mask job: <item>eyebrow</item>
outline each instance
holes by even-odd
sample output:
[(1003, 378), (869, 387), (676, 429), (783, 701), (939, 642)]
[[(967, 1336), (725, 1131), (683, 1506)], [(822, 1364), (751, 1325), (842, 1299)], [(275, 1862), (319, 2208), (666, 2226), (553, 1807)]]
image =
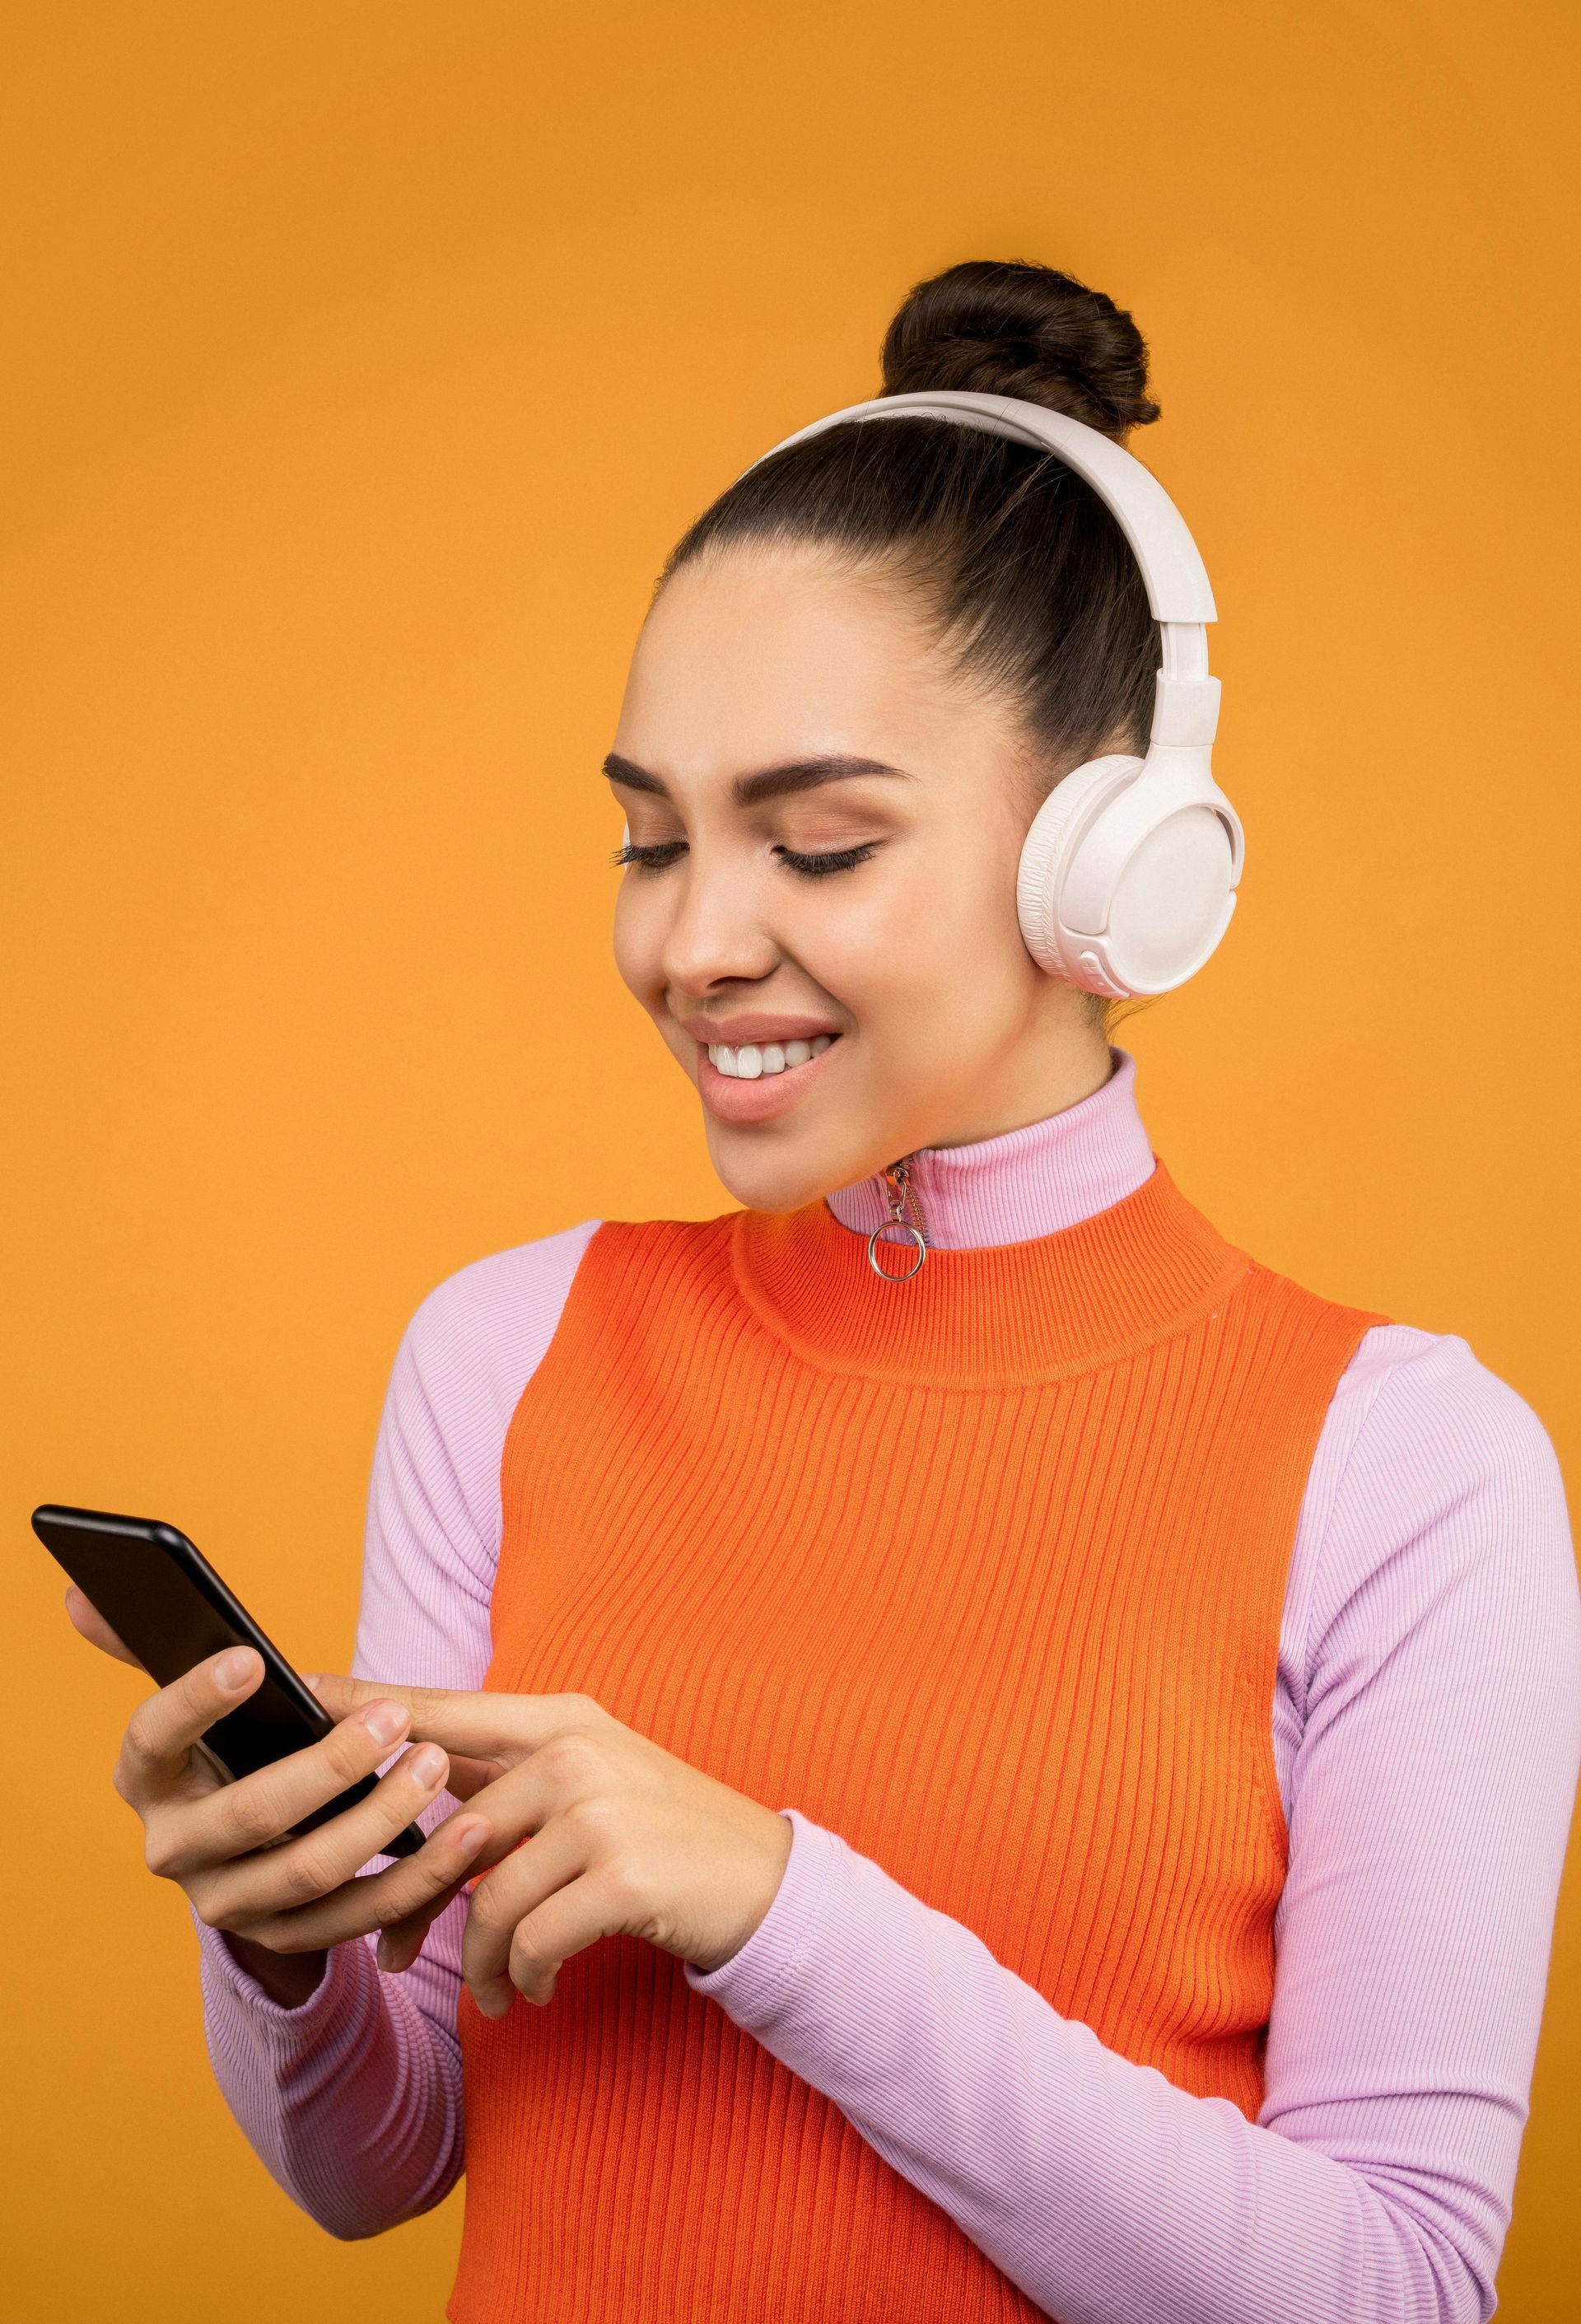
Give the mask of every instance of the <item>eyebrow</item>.
[[(748, 807), (771, 798), (807, 790), (830, 782), (869, 775), (890, 776), (911, 780), (909, 771), (875, 760), (857, 756), (826, 755), (786, 762), (735, 777), (731, 788), (736, 805)], [(608, 779), (630, 788), (668, 798), (669, 793), (660, 778), (611, 752), (604, 760), (602, 770)]]

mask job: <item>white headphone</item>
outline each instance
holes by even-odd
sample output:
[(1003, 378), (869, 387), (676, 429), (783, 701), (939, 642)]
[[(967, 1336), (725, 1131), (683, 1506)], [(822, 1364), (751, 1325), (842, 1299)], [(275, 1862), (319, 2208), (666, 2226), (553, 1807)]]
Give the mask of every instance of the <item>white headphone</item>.
[(1212, 955), (1233, 915), (1245, 853), (1241, 819), (1211, 775), (1210, 751), (1218, 720), (1220, 682), (1208, 673), (1206, 626), (1217, 614), (1205, 567), (1181, 516), (1150, 471), (1109, 438), (1061, 413), (1020, 400), (943, 390), (888, 396), (845, 408), (789, 436), (762, 459), (845, 422), (906, 416), (951, 420), (1055, 453), (1090, 484), (1115, 516), (1138, 563), (1163, 646), (1147, 754), (1103, 756), (1076, 768), (1056, 785), (1030, 825), (1020, 857), (1016, 890), (1018, 921), (1028, 949), (1043, 969), (1088, 991), (1116, 998), (1161, 994), (1186, 982)]

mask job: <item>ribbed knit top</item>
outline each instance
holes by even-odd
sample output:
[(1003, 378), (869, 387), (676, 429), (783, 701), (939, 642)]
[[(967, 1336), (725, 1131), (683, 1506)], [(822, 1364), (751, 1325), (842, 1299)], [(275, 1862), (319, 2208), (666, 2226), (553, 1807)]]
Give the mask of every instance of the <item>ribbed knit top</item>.
[[(1285, 1582), (1304, 1480), (1336, 1382), (1374, 1316), (1319, 1299), (1227, 1245), (1160, 1166), (1133, 1194), (1067, 1230), (996, 1248), (933, 1250), (915, 1277), (888, 1283), (821, 1201), (781, 1217), (749, 1211), (705, 1222), (605, 1222), (586, 1249), (552, 1346), (519, 1404), (506, 1443), (489, 1685), (525, 1693), (574, 1689), (728, 1785), (812, 1816), (979, 1937), (999, 1962), (1127, 2059), (1256, 2116), (1286, 1849), (1266, 1724)], [(565, 1962), (552, 2008), (487, 2022), (463, 1998), (469, 2190), (455, 2324), (634, 2324), (656, 2317), (925, 2324), (1035, 2317), (1034, 2304), (940, 2208), (878, 2159), (841, 2114), (690, 1990), (685, 1963), (620, 1937)]]
[[(878, 2157), (936, 2205), (1045, 2313), (1104, 2324), (1403, 2324), (1485, 2317), (1511, 2204), (1581, 1737), (1581, 1616), (1561, 1475), (1539, 1416), (1457, 1337), (1399, 1323), (1367, 1331), (1337, 1385), (1305, 1481), (1265, 1715), (1290, 1848), (1274, 1927), (1277, 1964), (1259, 2119), (1136, 2065), (998, 1960), (967, 1920), (934, 1907), (841, 1831), (779, 1794), (795, 1836), (779, 1893), (746, 1946), (689, 1988), (838, 2110)], [(467, 1266), (424, 1299), (397, 1353), (374, 1452), (355, 1669), (362, 1677), (464, 1689), (483, 1684), (501, 1529), (501, 1447), (524, 1389), (553, 1346), (598, 1222), (593, 1218)], [(198, 1929), (209, 2047), (226, 2102), (288, 2195), (339, 2236), (372, 2235), (441, 2200), (463, 2169), (465, 2105), (455, 2028), (464, 1901), (443, 1913), (410, 1972), (381, 1974), (369, 1943), (339, 1946), (317, 1990), (293, 2010), (270, 2002), (213, 1929)], [(983, 1248), (1058, 1231), (1126, 1199), (1154, 1167), (1128, 1054), (1116, 1050), (1111, 1080), (1075, 1107), (971, 1147), (924, 1151), (914, 1174), (937, 1250)], [(855, 1240), (885, 1215), (881, 1187), (869, 1179), (832, 1194), (828, 1209)]]

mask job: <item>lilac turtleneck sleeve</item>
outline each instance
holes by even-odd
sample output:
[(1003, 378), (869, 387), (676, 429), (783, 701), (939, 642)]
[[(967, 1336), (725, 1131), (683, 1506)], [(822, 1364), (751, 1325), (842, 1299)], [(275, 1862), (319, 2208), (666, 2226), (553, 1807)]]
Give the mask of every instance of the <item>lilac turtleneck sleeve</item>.
[[(720, 1969), (687, 1980), (841, 2107), (882, 2157), (947, 2211), (1037, 2305), (1067, 2324), (1247, 2324), (1290, 2313), (1319, 2324), (1435, 2324), (1491, 2314), (1541, 2012), (1558, 1885), (1581, 1756), (1581, 1608), (1558, 1464), (1537, 1416), (1457, 1338), (1392, 1324), (1367, 1333), (1337, 1387), (1308, 1478), (1289, 1574), (1270, 1727), (1291, 1846), (1275, 1928), (1276, 1977), (1260, 2119), (1181, 2090), (1060, 2015), (979, 1941), (787, 1802), (794, 1840), (779, 1894), (751, 1940)], [(511, 1411), (549, 1339), (594, 1221), (464, 1269), (423, 1303), (399, 1351), (375, 1452), (355, 1670), (391, 1681), (474, 1688), (486, 1668), (502, 1442)], [(317, 1992), (294, 2011), (269, 2003), (212, 1931), (199, 1932), (210, 2050), (233, 2111), (280, 2184), (336, 2234), (371, 2234), (438, 2200), (462, 2167), (458, 1904), (404, 1979), (381, 1974), (366, 1944), (338, 1947)], [(1066, 1112), (972, 1147), (924, 1152), (914, 1175), (930, 1239), (941, 1247), (1007, 1241), (1072, 1225), (1133, 1191), (1154, 1167), (1128, 1054), (1117, 1050), (1109, 1083)], [(841, 1223), (864, 1233), (884, 1213), (872, 1180), (830, 1197)]]

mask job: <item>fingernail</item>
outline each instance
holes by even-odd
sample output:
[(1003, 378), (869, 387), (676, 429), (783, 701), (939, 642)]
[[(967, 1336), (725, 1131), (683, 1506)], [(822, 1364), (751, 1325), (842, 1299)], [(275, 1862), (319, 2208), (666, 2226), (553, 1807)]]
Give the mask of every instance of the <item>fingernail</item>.
[(215, 1666), (215, 1676), (219, 1685), (225, 1691), (237, 1691), (253, 1678), (258, 1657), (253, 1649), (239, 1646), (225, 1653)]
[(464, 1858), (469, 1859), (477, 1853), (489, 1835), (491, 1828), (486, 1822), (479, 1821), (471, 1827), (458, 1830), (455, 1837), (458, 1851)]
[(406, 1764), (409, 1772), (414, 1779), (426, 1787), (437, 1783), (446, 1770), (447, 1763), (445, 1753), (437, 1746), (427, 1744), (422, 1746), (411, 1754)]
[(368, 1707), (359, 1714), (361, 1721), (375, 1741), (382, 1745), (393, 1743), (404, 1730), (409, 1722), (409, 1714), (403, 1707), (391, 1702), (381, 1702)]

